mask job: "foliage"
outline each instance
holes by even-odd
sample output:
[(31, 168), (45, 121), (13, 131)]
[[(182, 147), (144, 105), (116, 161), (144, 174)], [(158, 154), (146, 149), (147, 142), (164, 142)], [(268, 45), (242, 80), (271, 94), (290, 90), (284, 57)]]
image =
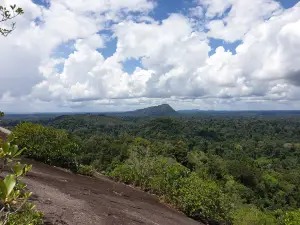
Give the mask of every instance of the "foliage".
[(92, 166), (88, 165), (79, 165), (77, 172), (79, 174), (89, 176), (93, 176), (93, 174), (94, 170)]
[[(28, 147), (28, 156), (50, 164), (79, 170), (77, 165), (92, 165), (95, 170), (108, 174), (122, 181), (139, 186), (145, 190), (156, 194), (194, 218), (218, 221), (225, 223), (245, 224), (249, 223), (258, 224), (270, 224), (283, 223), (284, 218), (293, 218), (297, 221), (296, 213), (300, 206), (300, 114), (282, 114), (277, 115), (253, 113), (242, 113), (206, 114), (177, 117), (133, 117), (116, 117), (101, 115), (80, 115), (60, 116), (56, 118), (36, 120), (36, 116), (27, 116), (26, 119), (42, 124), (48, 127), (30, 123), (24, 123), (15, 127), (16, 143), (22, 147)], [(10, 119), (6, 117), (3, 123), (9, 126), (15, 126), (21, 118)], [(57, 130), (55, 128), (68, 130), (67, 131)]]
[(281, 216), (280, 220), (280, 224), (285, 225), (299, 225), (300, 223), (300, 209), (298, 209), (298, 210), (286, 212), (283, 216)]
[(229, 221), (229, 217), (232, 206), (229, 198), (214, 181), (201, 179), (196, 173), (191, 173), (190, 170), (178, 163), (174, 159), (157, 156), (151, 156), (149, 153), (150, 149), (141, 150), (141, 146), (136, 146), (132, 151), (129, 159), (123, 164), (117, 167), (109, 174), (127, 183), (132, 183), (143, 188), (144, 190), (148, 190), (164, 198), (165, 200), (179, 208), (190, 216), (194, 217), (198, 216), (204, 219), (213, 219), (219, 221)]
[(128, 143), (132, 140), (125, 140), (124, 138), (120, 138), (120, 140), (113, 138), (109, 136), (104, 135), (102, 136), (93, 136), (86, 140), (82, 148), (82, 152), (84, 156), (82, 159), (85, 164), (90, 164), (92, 163), (97, 170), (102, 171), (106, 170), (110, 167), (113, 162), (122, 161), (127, 158), (128, 152), (127, 153)]
[(25, 204), (23, 210), (18, 212), (15, 214), (13, 214), (9, 215), (7, 223), (7, 225), (21, 225), (19, 224), (26, 225), (40, 225), (44, 224), (43, 219), (43, 213), (40, 212), (35, 210), (32, 210), (28, 204)]
[[(33, 211), (34, 205), (27, 202), (32, 193), (25, 190), (26, 186), (20, 179), (21, 177), (26, 175), (31, 169), (31, 165), (24, 164), (24, 165), (16, 161), (16, 157), (20, 156), (25, 149), (25, 148), (20, 150), (17, 145), (12, 145), (8, 142), (6, 142), (1, 145), (0, 151), (1, 173), (5, 172), (9, 167), (12, 172), (4, 177), (4, 179), (0, 179), (0, 213), (2, 224), (14, 224), (12, 218), (21, 217), (26, 212), (36, 213)], [(35, 221), (30, 221), (30, 216), (26, 219), (31, 223)]]
[(26, 155), (31, 158), (44, 162), (48, 164), (72, 169), (75, 171), (77, 170), (77, 166), (76, 155), (80, 154), (80, 149), (76, 139), (75, 139), (66, 132), (61, 130), (57, 130), (49, 127), (44, 127), (40, 125), (36, 124), (28, 123), (23, 123), (18, 125), (15, 129), (13, 133), (14, 137), (16, 137), (15, 142), (18, 145), (27, 148)]
[(225, 194), (218, 185), (218, 184), (210, 180), (204, 180), (199, 177), (196, 173), (192, 173), (186, 178), (181, 180), (178, 191), (178, 202), (180, 209), (190, 216), (198, 216), (211, 219), (222, 222), (229, 222), (230, 218), (230, 213), (234, 205), (231, 201), (228, 195)]
[(249, 207), (245, 207), (241, 208), (234, 212), (233, 219), (233, 225), (267, 225), (276, 224), (276, 218), (270, 214), (265, 213), (261, 211), (253, 206), (247, 206)]
[[(0, 23), (5, 22), (6, 22), (13, 19), (18, 16), (24, 13), (23, 9), (18, 7), (15, 5), (11, 5), (7, 7), (3, 6), (0, 5), (0, 15), (2, 18), (0, 19)], [(15, 28), (15, 22), (14, 22), (9, 26), (6, 25), (4, 28), (0, 28), (0, 35), (5, 36), (5, 37), (9, 35)]]

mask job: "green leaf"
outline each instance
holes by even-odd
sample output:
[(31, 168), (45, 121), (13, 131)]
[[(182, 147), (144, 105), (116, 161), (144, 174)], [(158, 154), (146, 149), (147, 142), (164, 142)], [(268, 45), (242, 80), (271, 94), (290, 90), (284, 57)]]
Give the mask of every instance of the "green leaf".
[(5, 157), (5, 153), (4, 153), (2, 148), (0, 148), (0, 159), (4, 158)]
[(21, 176), (23, 173), (23, 168), (20, 163), (19, 161), (16, 165), (14, 165), (12, 169), (13, 171), (17, 177)]
[(27, 148), (24, 148), (14, 154), (13, 157), (16, 157), (23, 153), (26, 149)]
[(18, 190), (19, 189), (24, 189), (28, 186), (27, 185), (23, 183), (19, 180), (16, 186)]
[(33, 165), (28, 165), (26, 164), (23, 169), (24, 173), (25, 174), (29, 172), (30, 170), (31, 172), (32, 166)]
[(10, 143), (7, 142), (3, 144), (2, 148), (4, 152), (5, 153), (7, 153), (5, 154), (9, 153), (10, 147)]
[(18, 150), (18, 146), (17, 145), (13, 145), (11, 148), (11, 154), (12, 156), (16, 154)]
[(1, 195), (2, 199), (0, 199), (4, 201), (5, 198), (7, 194), (7, 189), (5, 184), (3, 180), (0, 180), (0, 187)]
[(3, 182), (5, 184), (6, 190), (5, 197), (8, 197), (12, 191), (16, 184), (16, 176), (14, 175), (9, 175), (7, 176), (6, 176)]
[(6, 18), (10, 18), (11, 16), (10, 12), (8, 10), (4, 12), (4, 14)]
[(16, 13), (21, 14), (25, 13), (24, 12), (22, 8), (18, 8), (16, 11)]
[(34, 204), (30, 203), (28, 203), (27, 205), (32, 211), (36, 206)]

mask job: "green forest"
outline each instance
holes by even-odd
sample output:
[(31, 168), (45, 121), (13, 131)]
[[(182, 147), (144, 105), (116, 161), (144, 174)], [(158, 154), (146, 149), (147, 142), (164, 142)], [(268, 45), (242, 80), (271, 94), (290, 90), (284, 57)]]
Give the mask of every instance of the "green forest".
[(118, 181), (134, 185), (148, 192), (155, 194), (165, 202), (175, 207), (194, 219), (211, 224), (228, 224), (247, 225), (282, 224), (289, 225), (300, 224), (300, 115), (249, 115), (239, 116), (231, 113), (222, 115), (185, 115), (169, 117), (121, 117), (89, 114), (83, 115), (69, 115), (52, 118), (19, 123), (19, 120), (8, 119), (3, 121), (3, 125), (13, 128), (13, 134), (11, 138), (16, 145), (27, 148), (26, 156), (48, 164), (71, 169), (74, 172), (91, 175), (93, 171), (98, 171)]

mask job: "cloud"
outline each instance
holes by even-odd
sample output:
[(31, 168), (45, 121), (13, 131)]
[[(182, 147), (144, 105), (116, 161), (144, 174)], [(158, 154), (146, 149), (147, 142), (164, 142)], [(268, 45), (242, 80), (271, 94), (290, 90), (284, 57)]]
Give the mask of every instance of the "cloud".
[[(83, 0), (51, 0), (48, 7), (39, 6), (28, 0), (17, 0), (16, 3), (24, 7), (26, 14), (18, 19), (16, 31), (7, 38), (0, 37), (0, 58), (2, 65), (0, 92), (0, 106), (7, 110), (38, 111), (66, 111), (70, 110), (83, 111), (102, 109), (110, 110), (136, 108), (141, 104), (145, 106), (158, 103), (173, 102), (180, 108), (244, 108), (248, 105), (254, 108), (263, 105), (267, 108), (279, 108), (288, 105), (292, 108), (299, 106), (300, 66), (300, 55), (298, 50), (300, 46), (300, 3), (289, 9), (284, 9), (274, 0), (256, 0), (249, 2), (238, 0), (208, 0), (202, 1), (186, 15), (174, 13), (164, 20), (159, 21), (148, 14), (160, 3), (144, 0), (108, 0), (104, 1), (89, 0), (89, 5)], [(216, 46), (211, 42), (211, 37), (228, 42), (234, 42), (238, 40), (242, 43), (233, 51), (226, 51), (224, 46)], [(100, 52), (107, 47), (110, 38), (117, 38), (116, 52), (110, 57), (106, 58)], [(128, 74), (122, 64), (128, 60), (135, 60), (141, 63), (132, 74)], [(57, 54), (65, 48), (71, 49), (65, 55)], [(107, 39), (107, 31), (113, 35)]]
[[(14, 2), (19, 6), (23, 8), (26, 13), (17, 19), (17, 29), (7, 38), (1, 37), (0, 45), (1, 49), (0, 58), (2, 65), (0, 96), (9, 93), (13, 96), (18, 97), (29, 95), (31, 91), (49, 82), (47, 79), (53, 79), (49, 73), (43, 71), (43, 66), (49, 61), (53, 61), (52, 56), (53, 52), (58, 46), (71, 40), (76, 40), (77, 48), (80, 49), (86, 46), (93, 48), (104, 47), (104, 41), (97, 35), (98, 31), (104, 28), (106, 20), (105, 15), (100, 14), (108, 11), (117, 15), (120, 10), (133, 11), (140, 11), (149, 10), (155, 5), (147, 0), (125, 1), (119, 1), (115, 0), (107, 1), (89, 1), (89, 5), (84, 1), (69, 1), (51, 0), (49, 8), (37, 5), (30, 0), (21, 1), (17, 0)], [(89, 60), (85, 60), (86, 64), (90, 64)], [(72, 71), (73, 67), (67, 70)], [(81, 72), (88, 72), (87, 69)], [(56, 86), (57, 89), (61, 84)], [(85, 74), (80, 75), (85, 77)]]
[(233, 0), (199, 0), (199, 4), (203, 6), (206, 10), (206, 17), (209, 18), (219, 17), (223, 15), (227, 9), (228, 9), (232, 6)]
[(205, 0), (203, 5), (207, 7), (206, 16), (209, 18), (220, 17), (220, 19), (213, 19), (207, 23), (206, 28), (209, 29), (208, 36), (215, 38), (222, 39), (229, 42), (233, 42), (238, 40), (242, 40), (245, 34), (250, 30), (266, 20), (278, 14), (283, 10), (278, 2), (273, 0), (254, 0), (250, 1), (236, 0)]

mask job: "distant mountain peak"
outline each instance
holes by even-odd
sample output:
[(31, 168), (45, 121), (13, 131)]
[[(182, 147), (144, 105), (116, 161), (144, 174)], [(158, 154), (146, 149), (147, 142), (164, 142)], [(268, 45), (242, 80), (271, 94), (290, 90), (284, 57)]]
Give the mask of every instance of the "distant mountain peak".
[(165, 116), (174, 115), (178, 113), (168, 104), (160, 104), (162, 105), (153, 106), (142, 109), (135, 110), (135, 111), (126, 112), (122, 115), (133, 116)]

